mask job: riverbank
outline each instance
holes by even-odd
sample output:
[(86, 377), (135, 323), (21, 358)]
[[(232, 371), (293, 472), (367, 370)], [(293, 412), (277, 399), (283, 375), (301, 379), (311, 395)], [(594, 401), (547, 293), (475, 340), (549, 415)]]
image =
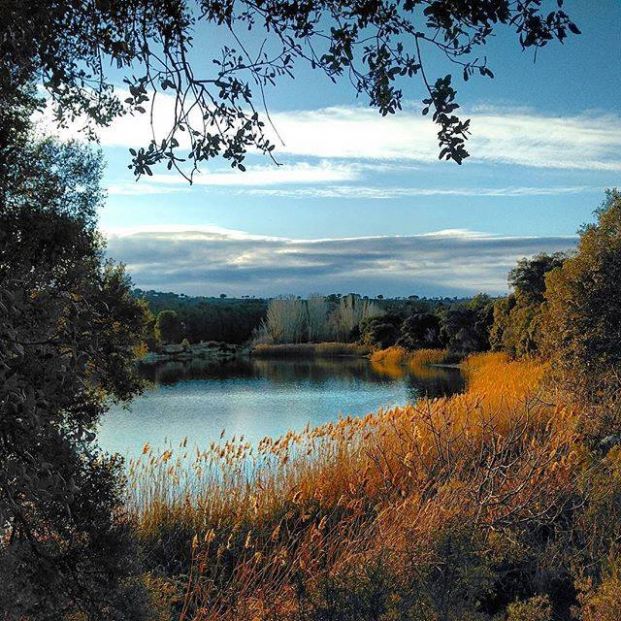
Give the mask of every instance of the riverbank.
[[(377, 615), (363, 615), (358, 618), (424, 618), (407, 614), (400, 608), (429, 610), (432, 619), (445, 592), (464, 588), (460, 618), (476, 618), (478, 602), (486, 600), (490, 614), (503, 614), (510, 602), (533, 593), (527, 582), (540, 580), (547, 542), (531, 536), (534, 528), (554, 533), (562, 507), (580, 492), (574, 485), (576, 466), (573, 410), (543, 397), (545, 367), (536, 361), (510, 361), (502, 353), (469, 357), (463, 365), (469, 382), (465, 394), (425, 401), (359, 418), (350, 418), (276, 439), (267, 438), (253, 448), (243, 437), (217, 443), (192, 457), (184, 446), (158, 455), (149, 451), (132, 466), (129, 509), (137, 521), (139, 536), (158, 576), (157, 590), (175, 593), (188, 618), (282, 620), (323, 618), (321, 611), (332, 605), (336, 611), (364, 611), (370, 592), (378, 603)], [(568, 567), (548, 566), (549, 578), (571, 590)], [(503, 580), (513, 571), (525, 580), (515, 587)], [(532, 557), (532, 571), (523, 559)], [(527, 618), (502, 615), (503, 620)], [(191, 576), (179, 582), (179, 573)]]
[(323, 357), (327, 358), (344, 357), (362, 357), (367, 356), (372, 352), (372, 348), (367, 346), (354, 343), (332, 342), (324, 342), (320, 343), (278, 344), (263, 344), (255, 346), (250, 352), (252, 356), (259, 358), (304, 358)]
[(148, 352), (138, 360), (143, 364), (152, 364), (161, 362), (176, 361), (185, 362), (193, 360), (203, 360), (216, 362), (220, 361), (224, 362), (242, 356), (249, 354), (249, 347), (238, 345), (212, 341), (193, 344), (171, 344), (163, 345), (158, 352)]

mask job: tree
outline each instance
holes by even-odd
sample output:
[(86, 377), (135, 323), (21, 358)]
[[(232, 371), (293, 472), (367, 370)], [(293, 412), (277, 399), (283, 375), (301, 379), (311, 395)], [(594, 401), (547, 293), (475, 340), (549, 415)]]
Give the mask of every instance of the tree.
[(329, 339), (331, 335), (328, 319), (329, 306), (324, 296), (317, 294), (311, 294), (306, 301), (308, 338), (309, 342), (321, 342)]
[(266, 320), (267, 331), (276, 343), (298, 343), (302, 341), (305, 335), (306, 321), (306, 310), (304, 302), (295, 296), (292, 295), (284, 297), (276, 298), (270, 300), (267, 311)]
[(509, 274), (508, 281), (513, 291), (507, 298), (499, 300), (494, 304), (494, 319), (490, 334), (490, 343), (493, 349), (505, 351), (514, 356), (521, 357), (538, 353), (541, 345), (541, 331), (542, 313), (546, 284), (546, 275), (553, 270), (561, 267), (568, 256), (564, 253), (559, 252), (550, 254), (541, 253), (532, 258), (521, 258), (517, 265)]
[(399, 344), (408, 349), (434, 348), (440, 346), (440, 320), (437, 315), (430, 313), (415, 313), (406, 319), (401, 326), (400, 333)]
[(452, 351), (466, 353), (485, 351), (489, 349), (489, 332), (493, 319), (493, 303), (487, 295), (479, 294), (467, 303), (459, 303), (452, 306), (443, 312), (441, 319), (441, 340)]
[(546, 286), (545, 280), (548, 272), (562, 266), (567, 257), (566, 253), (561, 252), (557, 252), (552, 254), (541, 253), (529, 259), (525, 257), (519, 260), (516, 267), (510, 271), (508, 278), (509, 285), (514, 289), (516, 298), (528, 303), (535, 303), (539, 304), (543, 302)]
[(337, 340), (342, 340), (347, 341), (352, 337), (352, 333), (363, 321), (382, 316), (385, 312), (376, 304), (367, 299), (362, 298), (356, 294), (349, 294), (340, 298), (336, 307), (330, 315), (330, 321), (333, 327)]
[(360, 325), (360, 335), (361, 341), (365, 344), (383, 349), (395, 345), (400, 334), (399, 330), (401, 323), (401, 319), (399, 316), (386, 314), (378, 317), (374, 317), (363, 321)]
[(158, 315), (156, 325), (156, 332), (164, 343), (178, 343), (182, 337), (182, 328), (181, 323), (177, 314), (174, 310), (162, 310)]
[[(182, 172), (182, 164), (189, 158), (193, 174), (196, 164), (221, 156), (243, 171), (246, 151), (251, 148), (272, 156), (274, 147), (264, 128), (268, 120), (265, 88), (285, 76), (293, 76), (298, 62), (324, 72), (331, 81), (346, 78), (384, 115), (394, 113), (401, 108), (406, 80), (418, 78), (423, 94), (423, 114), (431, 113), (438, 130), (439, 156), (460, 163), (468, 156), (465, 146), (470, 124), (454, 114), (459, 107), (451, 74), (432, 79), (424, 58), (438, 52), (456, 66), (466, 80), (475, 75), (494, 77), (478, 50), (502, 26), (513, 29), (522, 48), (540, 48), (555, 40), (562, 41), (579, 30), (562, 9), (562, 0), (530, 0), (523, 2), (500, 0), (449, 2), (445, 0), (413, 0), (361, 2), (326, 1), (320, 2), (214, 2), (203, 0), (153, 3), (149, 0), (107, 0), (103, 2), (80, 2), (64, 0), (4, 0), (0, 32), (0, 65), (5, 69), (0, 80), (0, 107), (16, 105), (28, 87), (41, 84), (50, 100), (59, 124), (82, 116), (90, 133), (123, 114), (144, 114), (167, 95), (172, 97), (168, 127), (148, 144), (131, 150), (134, 174), (152, 174), (151, 167), (161, 162)], [(192, 58), (193, 39), (225, 41), (220, 50), (213, 52), (203, 74)], [(115, 90), (108, 65), (124, 71), (125, 91)]]
[(134, 350), (141, 342), (145, 307), (133, 297), (124, 269), (103, 260), (103, 247), (95, 227), (95, 214), (102, 198), (98, 188), (101, 161), (83, 146), (57, 145), (49, 140), (34, 145), (28, 136), (18, 135), (21, 157), (3, 162), (3, 174), (0, 178), (0, 420), (0, 607), (4, 619), (60, 619), (83, 615), (90, 619), (144, 619), (144, 594), (138, 578), (137, 555), (127, 520), (121, 514), (120, 458), (103, 455), (94, 444), (94, 428), (109, 399), (127, 401), (141, 389), (134, 371)]
[[(587, 403), (606, 404), (610, 416), (614, 419), (619, 416), (619, 399), (621, 391), (621, 194), (618, 190), (608, 191), (605, 203), (596, 213), (596, 221), (582, 229), (576, 255), (566, 260), (560, 268), (549, 272), (546, 281), (546, 308), (544, 320), (544, 342), (555, 369), (559, 371), (566, 386)], [(619, 419), (609, 423), (619, 428)]]

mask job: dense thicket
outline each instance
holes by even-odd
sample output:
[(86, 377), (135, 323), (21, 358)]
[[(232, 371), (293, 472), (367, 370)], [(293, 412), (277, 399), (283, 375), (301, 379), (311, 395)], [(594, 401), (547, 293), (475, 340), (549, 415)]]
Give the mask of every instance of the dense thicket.
[(565, 260), (559, 268), (549, 272), (546, 277), (545, 302), (542, 320), (542, 349), (551, 360), (562, 385), (578, 398), (591, 414), (592, 420), (585, 421), (588, 430), (598, 436), (612, 435), (621, 433), (621, 194), (616, 190), (608, 192), (606, 201), (596, 212), (596, 221), (585, 226), (581, 232), (577, 252)]
[[(151, 312), (156, 317), (154, 341), (160, 340), (165, 343), (180, 343), (185, 337), (191, 344), (203, 341), (216, 341), (237, 344), (241, 344), (250, 340), (254, 331), (258, 328), (265, 316), (267, 309), (267, 300), (250, 298), (218, 298), (194, 297), (162, 292), (136, 290), (135, 295), (147, 303)], [(162, 312), (169, 315), (170, 324), (162, 330), (161, 321)]]
[(0, 179), (0, 577), (0, 609), (5, 620), (62, 619), (81, 612), (91, 619), (142, 619), (145, 601), (137, 570), (138, 557), (127, 521), (119, 513), (122, 495), (119, 459), (102, 454), (93, 442), (95, 426), (108, 398), (129, 400), (141, 387), (133, 371), (134, 349), (140, 343), (145, 309), (132, 295), (129, 282), (122, 269), (104, 260), (102, 244), (95, 227), (96, 210), (100, 204), (101, 157), (75, 144), (59, 145), (50, 140), (38, 142), (26, 131), (14, 134), (19, 140), (19, 157), (6, 159), (8, 148), (3, 149), (3, 170)]
[(512, 291), (508, 296), (497, 301), (493, 308), (494, 320), (490, 335), (490, 343), (493, 349), (505, 351), (515, 356), (533, 355), (538, 353), (542, 337), (541, 332), (542, 314), (546, 288), (546, 275), (553, 270), (562, 266), (567, 255), (562, 253), (547, 254), (543, 253), (529, 259), (525, 258), (520, 260), (515, 268), (510, 272), (508, 280)]

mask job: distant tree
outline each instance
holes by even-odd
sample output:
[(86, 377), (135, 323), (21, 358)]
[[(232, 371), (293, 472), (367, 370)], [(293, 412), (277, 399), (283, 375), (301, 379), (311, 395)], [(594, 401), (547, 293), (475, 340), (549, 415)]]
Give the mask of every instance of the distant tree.
[(395, 345), (400, 335), (401, 316), (386, 314), (379, 317), (374, 317), (363, 321), (360, 325), (360, 339), (364, 344), (383, 349)]
[(173, 310), (163, 310), (158, 315), (156, 325), (156, 331), (163, 343), (178, 343), (182, 337), (182, 327), (177, 312)]
[(541, 333), (542, 313), (546, 284), (546, 274), (562, 266), (567, 257), (565, 253), (558, 252), (553, 254), (539, 254), (532, 258), (521, 258), (517, 265), (509, 274), (508, 281), (513, 291), (507, 298), (496, 301), (494, 308), (494, 319), (490, 334), (490, 346), (496, 350), (503, 350), (514, 356), (526, 356), (538, 353), (541, 343)]
[[(469, 155), (464, 147), (471, 127), (456, 115), (458, 107), (451, 74), (432, 79), (426, 60), (439, 54), (457, 67), (465, 81), (474, 76), (494, 77), (479, 51), (502, 25), (514, 30), (522, 48), (542, 48), (554, 39), (563, 42), (569, 34), (580, 32), (561, 7), (561, 1), (466, 0), (451, 3), (444, 0), (420, 0), (360, 2), (234, 2), (111, 0), (99, 2), (58, 2), (54, 0), (3, 0), (0, 27), (0, 108), (16, 104), (30, 86), (39, 85), (51, 100), (57, 120), (61, 124), (81, 115), (88, 130), (107, 124), (124, 113), (147, 114), (164, 93), (173, 99), (167, 126), (154, 128), (154, 141), (131, 150), (135, 174), (152, 174), (151, 166), (160, 163), (179, 170), (188, 159), (192, 165), (221, 156), (241, 170), (248, 148), (271, 155), (274, 147), (266, 131), (265, 88), (284, 76), (293, 76), (298, 61), (324, 72), (330, 80), (346, 79), (385, 116), (401, 109), (407, 79), (417, 78), (423, 94), (423, 114), (430, 114), (438, 129), (439, 156), (460, 163)], [(201, 67), (192, 48), (194, 40), (222, 41), (221, 49), (213, 49)], [(110, 65), (125, 72), (123, 91), (114, 87), (119, 77), (107, 71)]]
[(303, 341), (305, 337), (307, 316), (305, 303), (296, 296), (291, 295), (273, 299), (269, 301), (266, 317), (266, 323), (267, 331), (276, 343), (298, 343)]
[(434, 348), (440, 346), (440, 319), (436, 314), (428, 313), (416, 313), (407, 318), (401, 326), (400, 331), (399, 344), (408, 349)]
[(223, 293), (221, 293), (219, 297), (221, 298), (219, 299), (223, 299), (227, 298), (227, 294)]
[(589, 403), (605, 403), (617, 432), (621, 429), (621, 192), (614, 190), (608, 192), (606, 202), (596, 213), (596, 221), (582, 229), (576, 255), (565, 260), (561, 267), (548, 273), (546, 281), (546, 309), (543, 327), (545, 348), (553, 362), (553, 368), (560, 373), (565, 385)]
[(307, 321), (307, 336), (309, 342), (320, 342), (328, 340), (332, 337), (328, 320), (329, 306), (324, 296), (317, 294), (311, 294), (306, 301)]
[(358, 295), (351, 294), (339, 298), (338, 304), (331, 314), (330, 319), (335, 335), (338, 340), (348, 341), (356, 336), (352, 333), (363, 321), (383, 315), (384, 311), (376, 304), (368, 300), (363, 299)]
[[(242, 299), (226, 298), (193, 297), (172, 293), (165, 293), (153, 291), (136, 291), (136, 295), (145, 301), (155, 316), (163, 310), (174, 310), (183, 328), (183, 335), (194, 343), (205, 341), (218, 341), (236, 344), (240, 344), (249, 340), (264, 318), (267, 310), (267, 301), (248, 297)], [(154, 320), (151, 332), (152, 336), (149, 343), (150, 349), (157, 348), (159, 338)]]
[(463, 353), (479, 352), (488, 350), (490, 346), (489, 339), (489, 333), (493, 320), (493, 303), (489, 297), (483, 294), (479, 294), (466, 303), (458, 303), (451, 306), (442, 313), (440, 338), (445, 345), (453, 351)]

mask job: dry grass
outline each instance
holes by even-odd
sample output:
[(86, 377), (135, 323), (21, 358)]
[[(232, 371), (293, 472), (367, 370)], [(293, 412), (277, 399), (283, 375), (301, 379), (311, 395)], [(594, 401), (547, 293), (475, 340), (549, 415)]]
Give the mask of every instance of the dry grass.
[[(512, 362), (497, 354), (472, 356), (465, 364), (469, 386), (467, 393), (447, 398), (421, 401), (415, 405), (380, 412), (363, 418), (349, 418), (274, 440), (266, 438), (255, 448), (239, 437), (191, 454), (184, 445), (157, 455), (147, 446), (141, 459), (131, 465), (132, 494), (128, 507), (138, 518), (140, 535), (152, 563), (171, 572), (190, 570), (182, 619), (294, 619), (309, 602), (310, 594), (326, 576), (347, 576), (381, 557), (394, 576), (429, 562), (429, 547), (441, 525), (466, 523), (486, 537), (508, 527), (525, 528), (552, 518), (561, 508), (572, 482), (573, 411), (543, 401), (541, 382), (545, 369), (537, 362)], [(383, 359), (399, 358), (394, 351)]]
[(370, 357), (372, 367), (376, 373), (396, 379), (404, 377), (410, 371), (420, 378), (431, 379), (442, 375), (442, 371), (434, 369), (431, 365), (444, 363), (449, 357), (448, 350), (438, 349), (422, 349), (411, 352), (400, 346), (394, 346), (389, 348), (373, 352)]
[(375, 351), (371, 354), (370, 359), (372, 363), (385, 365), (388, 366), (394, 366), (403, 364), (408, 356), (408, 352), (405, 348), (398, 346), (393, 346), (388, 348)]
[(414, 351), (408, 358), (408, 362), (410, 366), (419, 369), (419, 368), (435, 364), (441, 364), (447, 361), (449, 354), (448, 350), (442, 349), (420, 349)]

